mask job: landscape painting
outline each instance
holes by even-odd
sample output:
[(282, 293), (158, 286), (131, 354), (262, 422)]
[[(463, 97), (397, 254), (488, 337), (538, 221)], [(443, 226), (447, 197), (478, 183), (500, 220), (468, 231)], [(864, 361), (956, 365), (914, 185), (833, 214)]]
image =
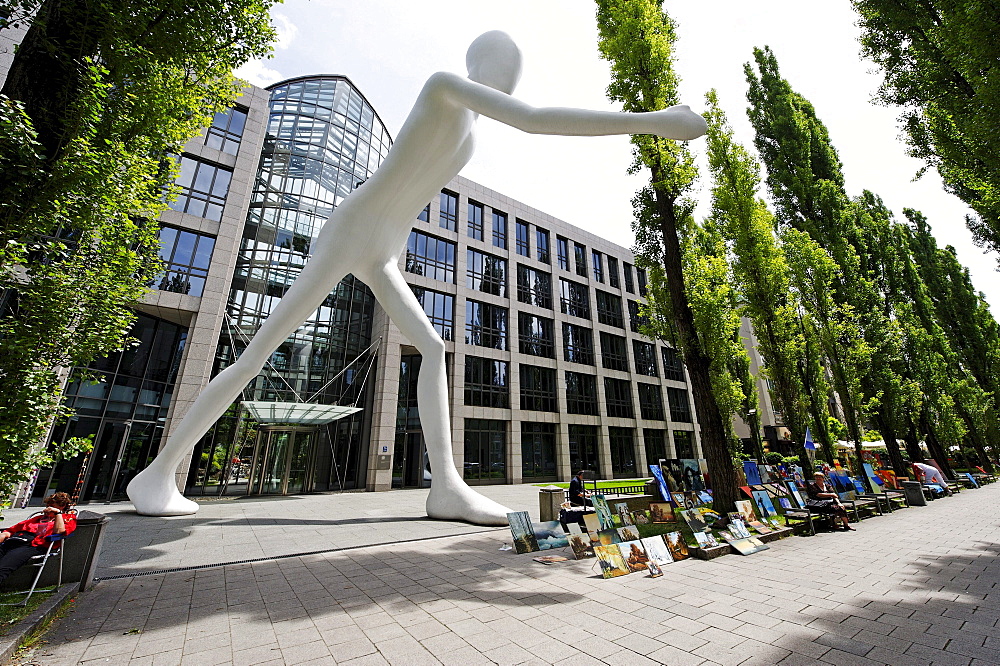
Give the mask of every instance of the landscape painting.
[(695, 509), (688, 509), (680, 511), (680, 514), (693, 532), (704, 531), (707, 525), (703, 518), (701, 513)]
[(511, 530), (516, 553), (520, 554), (538, 551), (540, 548), (536, 540), (529, 514), (526, 510), (521, 512), (512, 512), (507, 514), (508, 520)]
[(584, 515), (584, 521), (588, 532), (598, 532), (601, 528), (599, 519), (596, 513), (589, 513)]
[(614, 529), (608, 529), (597, 532), (597, 534), (600, 545), (611, 545), (620, 543), (621, 539), (618, 530)]
[(607, 546), (594, 546), (595, 555), (598, 559), (601, 569), (602, 576), (606, 579), (629, 574), (631, 571), (626, 564), (624, 559), (617, 545), (611, 545)]
[(768, 493), (764, 491), (753, 490), (752, 493), (753, 498), (760, 512), (762, 518), (769, 518), (776, 517), (778, 514)]
[(661, 534), (653, 537), (648, 537), (641, 540), (642, 545), (650, 561), (662, 567), (673, 562), (673, 558)]
[(741, 515), (744, 522), (748, 523), (753, 520), (757, 520), (753, 510), (753, 503), (748, 500), (743, 500), (741, 501), (736, 501), (735, 506), (737, 510)]
[(633, 526), (626, 526), (617, 529), (621, 542), (626, 542), (640, 539), (638, 530)]
[(587, 538), (581, 534), (571, 534), (569, 537), (569, 543), (574, 554), (575, 559), (579, 560), (594, 556), (593, 550)]
[(690, 556), (687, 546), (680, 532), (672, 532), (662, 536), (674, 561), (686, 559)]
[(600, 529), (608, 529), (614, 527), (611, 510), (606, 499), (603, 495), (594, 495), (592, 498), (593, 507), (598, 518)]
[(650, 515), (652, 524), (668, 523), (675, 522), (674, 509), (671, 504), (664, 502), (650, 502)]
[(642, 546), (639, 540), (624, 542), (618, 545), (619, 549), (626, 564), (630, 571), (635, 572), (648, 569), (648, 563), (649, 559)]
[(550, 521), (541, 523), (533, 523), (532, 527), (536, 541), (540, 550), (556, 548), (562, 548), (568, 546), (568, 538), (559, 521)]

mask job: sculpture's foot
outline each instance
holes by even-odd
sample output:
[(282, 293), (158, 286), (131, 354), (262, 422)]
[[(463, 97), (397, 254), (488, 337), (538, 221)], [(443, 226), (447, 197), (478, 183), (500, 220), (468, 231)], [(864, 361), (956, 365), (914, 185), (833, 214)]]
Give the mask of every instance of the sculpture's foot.
[(463, 483), (451, 485), (438, 485), (434, 481), (426, 502), (427, 515), (433, 519), (462, 521), (485, 526), (508, 526), (507, 514), (512, 510), (479, 494)]
[(173, 474), (163, 474), (154, 468), (150, 467), (144, 470), (131, 480), (127, 487), (127, 493), (139, 514), (153, 516), (167, 516), (188, 515), (196, 513), (199, 508), (198, 504), (182, 496), (178, 490), (174, 481)]

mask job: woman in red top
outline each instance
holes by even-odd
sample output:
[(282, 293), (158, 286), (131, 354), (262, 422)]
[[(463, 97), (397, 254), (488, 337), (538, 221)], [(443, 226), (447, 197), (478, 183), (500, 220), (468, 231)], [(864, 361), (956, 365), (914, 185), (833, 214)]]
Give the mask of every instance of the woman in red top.
[(32, 557), (44, 554), (48, 546), (47, 537), (52, 534), (68, 535), (74, 531), (76, 526), (76, 515), (63, 513), (70, 507), (70, 498), (65, 492), (57, 492), (43, 500), (46, 506), (42, 514), (21, 522), (0, 532), (0, 584), (4, 581), (17, 569), (22, 566)]

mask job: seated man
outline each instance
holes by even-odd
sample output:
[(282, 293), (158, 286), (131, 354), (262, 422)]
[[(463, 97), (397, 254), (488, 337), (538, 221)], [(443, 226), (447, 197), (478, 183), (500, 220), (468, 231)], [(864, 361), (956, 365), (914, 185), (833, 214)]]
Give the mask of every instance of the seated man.
[(571, 480), (569, 488), (569, 501), (572, 506), (576, 506), (593, 507), (592, 502), (586, 498), (588, 494), (584, 487), (583, 475), (585, 470), (580, 470)]
[(0, 532), (0, 583), (4, 582), (12, 573), (35, 556), (44, 554), (48, 547), (47, 537), (52, 534), (68, 535), (76, 529), (76, 515), (63, 513), (70, 508), (70, 497), (64, 492), (57, 492), (44, 499), (46, 506), (42, 514), (18, 523)]

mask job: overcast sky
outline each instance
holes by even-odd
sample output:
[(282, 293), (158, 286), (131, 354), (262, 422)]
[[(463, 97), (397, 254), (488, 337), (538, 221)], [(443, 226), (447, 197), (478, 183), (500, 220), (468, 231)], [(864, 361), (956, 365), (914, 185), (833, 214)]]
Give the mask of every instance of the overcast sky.
[[(967, 206), (943, 190), (935, 172), (912, 182), (921, 163), (906, 155), (897, 124), (898, 109), (883, 108), (870, 102), (880, 80), (872, 63), (860, 61), (856, 18), (848, 2), (804, 2), (797, 0), (683, 2), (665, 1), (664, 6), (679, 23), (678, 63), (682, 101), (701, 111), (706, 90), (716, 88), (739, 141), (751, 148), (753, 135), (747, 118), (743, 64), (752, 59), (752, 48), (769, 44), (777, 56), (783, 76), (814, 105), (843, 161), (848, 193), (854, 196), (866, 188), (880, 195), (901, 220), (904, 206), (923, 211), (941, 244), (955, 245), (961, 261), (971, 269), (974, 282), (992, 304), (1000, 304), (997, 257), (974, 247), (964, 223)], [(273, 59), (248, 65), (239, 74), (260, 86), (295, 76), (326, 73), (347, 75), (370, 101), (394, 137), (426, 78), (437, 70), (465, 73), (465, 52), (469, 43), (485, 30), (500, 29), (511, 34), (524, 53), (524, 72), (515, 96), (532, 105), (618, 110), (604, 97), (610, 69), (597, 55), (594, 4), (585, 0), (508, 0), (496, 3), (429, 0), (408, 3), (401, 0), (287, 0), (272, 13), (283, 36)], [(644, 177), (626, 175), (632, 157), (627, 137), (580, 138), (527, 135), (488, 119), (480, 120), (477, 154), (461, 175), (627, 247), (633, 243), (631, 199)], [(703, 165), (700, 195), (702, 214), (707, 210), (708, 186)], [(703, 139), (691, 143), (696, 152), (704, 153)]]

